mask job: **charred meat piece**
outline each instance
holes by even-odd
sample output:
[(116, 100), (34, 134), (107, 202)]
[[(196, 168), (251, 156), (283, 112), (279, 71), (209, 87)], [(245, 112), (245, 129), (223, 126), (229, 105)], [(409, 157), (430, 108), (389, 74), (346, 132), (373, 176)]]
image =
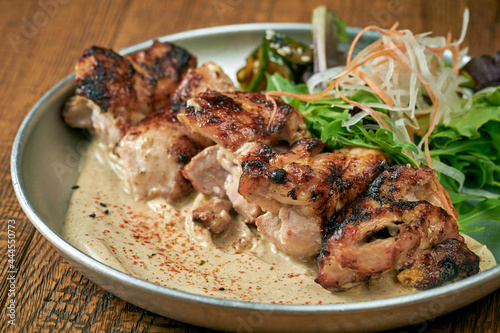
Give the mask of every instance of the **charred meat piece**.
[(378, 150), (357, 148), (329, 153), (320, 153), (324, 146), (319, 139), (302, 139), (295, 143), (287, 153), (273, 153), (269, 146), (255, 143), (252, 149), (247, 150), (242, 166), (242, 173), (239, 184), (239, 193), (248, 201), (255, 204), (268, 213), (255, 221), (259, 230), (271, 240), (277, 247), (294, 256), (301, 257), (310, 256), (318, 253), (321, 245), (322, 224), (347, 203), (353, 200), (367, 189), (369, 185), (382, 170), (386, 163), (387, 157)]
[(117, 147), (117, 153), (122, 160), (124, 172), (124, 178), (135, 199), (150, 198), (159, 196), (171, 201), (182, 197), (191, 191), (192, 185), (181, 175), (182, 168), (199, 152), (213, 143), (199, 134), (193, 132), (183, 124), (179, 122), (173, 113), (165, 112), (158, 112), (151, 115), (136, 125), (129, 128)]
[(184, 49), (168, 42), (160, 42), (156, 41), (153, 45), (143, 50), (124, 57), (131, 61), (142, 80), (136, 82), (136, 90), (141, 101), (151, 109), (156, 110), (166, 105), (170, 100), (173, 94), (184, 77), (189, 70), (196, 68), (197, 64), (196, 57)]
[(176, 89), (171, 101), (172, 108), (176, 111), (178, 111), (185, 107), (187, 101), (202, 92), (205, 92), (210, 90), (214, 91), (223, 92), (233, 91), (237, 90), (230, 78), (224, 73), (221, 67), (211, 62), (207, 62), (195, 69), (190, 69)]
[(288, 138), (300, 138), (307, 134), (306, 127), (302, 116), (299, 112), (279, 99), (275, 99), (277, 110), (273, 116), (274, 104), (262, 94), (235, 92), (223, 92), (208, 91), (200, 93), (194, 98), (188, 101), (187, 107), (178, 114), (178, 119), (189, 125), (191, 129), (217, 142), (220, 149), (210, 148), (201, 153), (188, 164), (183, 172), (184, 176), (192, 182), (195, 188), (206, 195), (229, 199), (235, 209), (245, 222), (253, 222), (262, 212), (259, 206), (255, 203), (250, 203), (238, 191), (241, 172), (241, 157), (246, 155), (248, 149), (252, 143), (261, 142), (269, 144), (277, 142), (281, 136)]
[(292, 146), (290, 151), (286, 153), (272, 153), (270, 146), (256, 144), (251, 152), (246, 153), (246, 157), (242, 163), (243, 171), (240, 181), (239, 192), (250, 201), (259, 204), (265, 211), (276, 211), (284, 205), (298, 206), (307, 216), (330, 216), (348, 202), (352, 201), (360, 194), (366, 191), (369, 185), (382, 170), (386, 163), (387, 157), (378, 150), (354, 148), (353, 153), (345, 151), (345, 153), (318, 153), (325, 147), (318, 138), (300, 140)]
[(422, 252), (447, 239), (454, 238), (463, 241), (453, 220), (443, 209), (435, 207), (424, 201), (418, 202), (401, 202), (382, 207), (375, 201), (366, 197), (365, 200), (351, 204), (341, 213), (337, 217), (333, 223), (335, 227), (329, 229), (324, 246), (318, 260), (320, 272), (316, 281), (329, 290), (345, 290), (360, 284), (365, 281), (379, 277), (384, 273), (394, 269), (401, 270)]
[[(165, 106), (159, 112), (149, 116), (136, 126), (131, 127), (124, 138), (120, 142), (120, 147), (118, 151), (125, 164), (125, 180), (129, 183), (136, 198), (145, 198), (159, 195), (169, 200), (173, 200), (181, 197), (188, 193), (191, 187), (182, 174), (183, 167), (200, 151), (214, 143), (210, 139), (192, 131), (187, 125), (178, 121), (177, 116), (178, 110), (173, 107)], [(172, 98), (182, 104), (182, 98), (188, 98), (190, 93), (195, 93), (200, 89), (204, 90), (208, 86), (219, 89), (228, 89), (234, 87), (231, 81), (223, 72), (221, 68), (212, 63), (208, 63), (195, 70), (190, 70)], [(190, 177), (194, 184), (202, 184), (201, 179)], [(217, 190), (209, 181), (207, 186), (212, 192)], [(198, 160), (206, 159), (206, 154), (200, 154)], [(199, 167), (200, 163), (193, 162), (190, 167)], [(204, 168), (210, 167), (210, 161), (206, 164), (202, 162)], [(194, 174), (202, 170), (192, 170)], [(204, 181), (208, 180), (202, 175)], [(227, 175), (226, 170), (223, 175)]]
[(424, 167), (416, 168), (409, 165), (398, 165), (387, 169), (371, 184), (368, 195), (383, 204), (400, 200), (417, 201), (424, 200), (435, 206), (443, 208), (451, 215), (456, 217), (457, 213), (454, 209), (448, 194), (442, 187), (437, 179), (437, 175), (433, 169)]
[(170, 43), (156, 42), (148, 48), (135, 54), (121, 56), (112, 50), (95, 46), (85, 50), (76, 65), (76, 96), (69, 100), (63, 112), (63, 117), (69, 126), (94, 129), (98, 136), (106, 143), (111, 146), (116, 144), (129, 126), (136, 124), (147, 115), (168, 104), (173, 93), (188, 69), (196, 67), (196, 58), (188, 52)]
[[(325, 227), (321, 253), (318, 258), (319, 274), (315, 280), (325, 288), (333, 291), (346, 290), (369, 280), (374, 279), (391, 270), (401, 272), (399, 278), (404, 284), (420, 289), (426, 289), (452, 279), (468, 276), (479, 269), (477, 256), (466, 247), (463, 237), (459, 234), (455, 218), (440, 207), (432, 204), (425, 200), (434, 198), (432, 182), (436, 181), (434, 171), (427, 168), (414, 169), (408, 166), (396, 166), (384, 171), (370, 186), (366, 193), (347, 205), (330, 219)], [(452, 247), (455, 254), (451, 256)]]
[(441, 284), (444, 282), (462, 279), (479, 273), (479, 257), (469, 250), (464, 242), (453, 238), (449, 238), (427, 250), (418, 254), (414, 261), (407, 264), (408, 268), (405, 267), (397, 276), (398, 280), (403, 284), (421, 290), (425, 290)]
[[(274, 98), (277, 108), (274, 113), (274, 103), (263, 94), (242, 92), (223, 93), (208, 91), (197, 95), (194, 99), (188, 101), (186, 109), (178, 115), (179, 119), (190, 126), (193, 130), (211, 139), (222, 146), (234, 152), (247, 142), (259, 142), (265, 144), (271, 144), (277, 141), (282, 133), (287, 138), (294, 140), (308, 135), (303, 117), (300, 113), (291, 106), (285, 103), (279, 98)], [(286, 123), (290, 120), (293, 127), (287, 127)], [(287, 133), (293, 129), (294, 133)]]
[(231, 217), (229, 214), (231, 207), (231, 203), (227, 200), (217, 198), (213, 198), (201, 206), (195, 209), (192, 213), (192, 218), (194, 222), (199, 222), (213, 234), (219, 234), (223, 232), (227, 228), (231, 221)]

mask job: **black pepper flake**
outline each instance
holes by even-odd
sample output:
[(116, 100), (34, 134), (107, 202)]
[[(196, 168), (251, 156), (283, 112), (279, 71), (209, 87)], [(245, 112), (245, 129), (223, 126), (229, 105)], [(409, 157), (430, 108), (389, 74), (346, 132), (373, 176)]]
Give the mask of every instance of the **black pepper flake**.
[(94, 218), (96, 217), (96, 214), (90, 214), (89, 217)]
[(109, 210), (105, 210), (104, 213), (104, 214), (108, 215), (106, 214), (109, 214)]
[(75, 185), (70, 188), (73, 190), (80, 188), (80, 186), (76, 185)]
[(107, 207), (107, 205), (103, 203), (99, 203), (99, 205), (103, 207)]
[(270, 175), (270, 178), (277, 184), (285, 184), (287, 181), (287, 174), (286, 170), (280, 168), (280, 169), (273, 170)]
[(219, 291), (223, 291), (226, 289), (223, 287), (221, 287), (220, 286)]

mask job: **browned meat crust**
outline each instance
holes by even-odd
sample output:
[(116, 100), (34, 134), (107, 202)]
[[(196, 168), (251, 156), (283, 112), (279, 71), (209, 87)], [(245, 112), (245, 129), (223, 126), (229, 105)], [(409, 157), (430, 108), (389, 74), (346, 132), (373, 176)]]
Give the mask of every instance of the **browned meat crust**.
[(453, 238), (449, 238), (442, 242), (425, 251), (422, 251), (414, 261), (407, 264), (409, 268), (405, 268), (397, 277), (402, 284), (413, 287), (419, 290), (425, 290), (439, 285), (444, 282), (462, 279), (479, 273), (479, 264), (480, 258), (467, 248), (467, 245), (463, 242)]
[[(465, 277), (477, 273), (479, 261), (476, 255), (468, 249), (459, 233), (455, 218), (443, 209), (428, 202), (425, 198), (433, 199), (432, 184), (436, 180), (434, 170), (422, 167), (417, 169), (407, 166), (396, 166), (386, 170), (374, 181), (365, 194), (346, 206), (327, 222), (325, 229), (322, 250), (318, 258), (319, 274), (315, 280), (326, 289), (338, 291), (351, 288), (393, 270), (400, 272), (400, 280), (406, 285), (421, 289), (425, 289), (453, 279)], [(450, 275), (452, 269), (454, 273)]]
[(219, 234), (226, 230), (229, 225), (231, 221), (231, 217), (229, 214), (231, 207), (231, 203), (227, 200), (217, 198), (213, 198), (201, 206), (196, 209), (192, 212), (192, 218), (194, 222), (199, 222), (213, 234)]
[[(173, 93), (188, 69), (196, 67), (196, 58), (185, 50), (170, 43), (156, 42), (145, 50), (130, 55), (122, 56), (110, 49), (94, 46), (85, 50), (75, 66), (76, 78), (76, 96), (70, 100), (63, 111), (63, 116), (68, 125), (75, 127), (93, 128), (99, 137), (110, 146), (115, 145), (130, 125), (136, 124), (146, 116), (162, 107), (167, 106)], [(84, 112), (82, 107), (86, 107), (88, 111)]]
[(264, 94), (243, 92), (221, 93), (213, 91), (207, 91), (199, 94), (188, 102), (185, 112), (181, 112), (177, 117), (183, 122), (189, 125), (193, 130), (211, 139), (225, 148), (235, 151), (247, 142), (258, 142), (264, 144), (271, 144), (277, 141), (284, 129), (286, 121), (291, 117), (298, 117), (303, 125), (302, 132), (292, 137), (296, 139), (299, 135), (303, 137), (307, 135), (302, 115), (291, 106), (285, 103), (279, 98), (273, 98), (277, 106), (277, 111), (273, 117), (274, 105)]
[(318, 216), (324, 218), (328, 218), (345, 204), (353, 200), (367, 189), (372, 180), (381, 172), (386, 164), (386, 156), (378, 151), (369, 149), (358, 150), (359, 153), (319, 153), (324, 147), (319, 138), (298, 140), (288, 153), (273, 153), (269, 146), (256, 144), (253, 150), (248, 152), (242, 164), (243, 172), (240, 179), (239, 192), (248, 200), (256, 203), (266, 211), (276, 211), (284, 205), (298, 206), (305, 216)]
[(221, 92), (233, 91), (237, 90), (230, 78), (223, 72), (222, 68), (212, 62), (207, 62), (194, 69), (190, 69), (187, 73), (182, 81), (178, 86), (175, 91), (171, 101), (172, 108), (176, 111), (181, 110), (189, 99), (196, 97), (199, 93), (209, 91), (209, 90)]
[(342, 207), (367, 190), (370, 183), (383, 169), (386, 164), (386, 156), (378, 150), (356, 148), (351, 150), (345, 149), (340, 153), (320, 153), (324, 146), (318, 138), (300, 140), (293, 144), (290, 151), (286, 153), (273, 153), (268, 145), (254, 143), (252, 149), (245, 150), (245, 158), (242, 164), (242, 173), (239, 184), (239, 193), (247, 200), (258, 205), (262, 210), (268, 212), (255, 220), (259, 230), (284, 252), (296, 257), (312, 256), (320, 251), (323, 223)]

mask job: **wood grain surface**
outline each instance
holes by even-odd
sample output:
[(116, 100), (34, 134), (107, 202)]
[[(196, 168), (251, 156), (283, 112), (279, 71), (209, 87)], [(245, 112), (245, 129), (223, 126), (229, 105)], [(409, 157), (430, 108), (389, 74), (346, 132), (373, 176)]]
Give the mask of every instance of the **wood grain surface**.
[[(30, 1), (0, 0), (0, 180), (1, 184), (0, 201), (0, 269), (2, 273), (0, 283), (0, 331), (30, 332), (207, 332), (207, 329), (196, 327), (159, 316), (136, 307), (114, 296), (91, 282), (70, 266), (35, 229), (21, 210), (12, 188), (9, 163), (13, 139), (23, 119), (39, 98), (50, 88), (72, 71), (76, 60), (84, 49), (94, 44), (117, 49), (152, 38), (191, 29), (239, 23), (262, 22), (309, 22), (312, 8), (323, 3), (335, 10), (349, 25), (362, 27), (373, 23), (387, 28), (398, 20), (401, 28), (407, 28), (417, 32), (432, 31), (440, 36), (450, 31), (456, 39), (460, 34), (464, 9), (469, 8), (471, 15), (469, 30), (464, 44), (470, 47), (470, 55), (492, 54), (500, 49), (500, 2), (496, 0), (344, 0), (340, 1), (260, 0), (157, 1), (149, 0), (136, 1), (126, 0), (99, 1), (95, 0), (36, 0)], [(417, 325), (396, 329), (390, 332), (500, 332), (500, 290), (473, 304), (452, 313)], [(8, 280), (8, 220), (15, 220), (16, 242), (15, 266), (18, 271), (16, 281), (16, 313), (15, 326), (8, 324)]]

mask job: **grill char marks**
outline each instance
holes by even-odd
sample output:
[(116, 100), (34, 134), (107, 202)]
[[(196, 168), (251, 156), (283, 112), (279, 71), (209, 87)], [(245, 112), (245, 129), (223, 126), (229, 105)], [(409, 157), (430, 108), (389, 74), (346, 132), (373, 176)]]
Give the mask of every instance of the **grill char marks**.
[(467, 248), (467, 245), (459, 240), (453, 238), (449, 238), (427, 250), (422, 252), (411, 262), (406, 266), (410, 267), (402, 270), (397, 277), (399, 281), (405, 285), (421, 290), (426, 290), (446, 282), (462, 279), (479, 273), (479, 257)]
[(222, 68), (211, 62), (207, 62), (195, 69), (190, 69), (182, 81), (176, 89), (171, 102), (173, 109), (178, 112), (184, 109), (187, 101), (202, 92), (210, 91), (208, 90), (223, 92), (236, 90), (236, 88), (229, 77), (223, 72)]
[(242, 167), (242, 173), (239, 184), (239, 193), (250, 202), (257, 204), (266, 214), (256, 220), (259, 230), (281, 249), (292, 256), (303, 257), (317, 254), (320, 249), (323, 224), (345, 204), (353, 200), (367, 189), (370, 183), (381, 171), (386, 162), (386, 156), (378, 151), (369, 149), (353, 149), (354, 155), (346, 149), (341, 153), (320, 153), (325, 145), (318, 139), (302, 139), (293, 144), (289, 152), (283, 153), (272, 153), (269, 146), (255, 143), (251, 149), (247, 147)]
[(346, 203), (351, 201), (366, 190), (373, 179), (381, 172), (386, 160), (386, 156), (375, 150), (367, 149), (362, 151), (358, 149), (357, 154), (320, 153), (324, 146), (319, 139), (302, 139), (294, 144), (288, 153), (269, 153), (269, 147), (261, 144), (255, 144), (253, 149), (248, 149), (242, 165), (243, 171), (240, 181), (239, 192), (249, 200), (258, 203), (265, 211), (276, 211), (284, 205), (299, 206), (305, 215), (326, 218), (331, 216)]
[(94, 46), (84, 51), (77, 65), (76, 94), (89, 99), (99, 106), (102, 110), (107, 111), (108, 107), (113, 107), (124, 106), (126, 100), (134, 105), (137, 103), (137, 97), (131, 79), (136, 72), (130, 61), (109, 49)]
[(462, 278), (477, 273), (479, 266), (479, 258), (465, 246), (463, 237), (459, 234), (455, 218), (440, 207), (441, 197), (437, 195), (436, 175), (432, 169), (422, 167), (418, 169), (408, 166), (394, 166), (385, 170), (372, 183), (364, 194), (346, 206), (331, 218), (325, 226), (321, 252), (318, 258), (319, 274), (316, 281), (327, 289), (336, 291), (349, 289), (369, 280), (377, 278), (388, 271), (395, 270), (399, 273), (398, 279), (405, 285), (419, 289), (426, 289), (443, 283), (450, 280)]
[(110, 49), (94, 46), (84, 51), (75, 66), (76, 78), (76, 95), (69, 100), (63, 111), (63, 117), (68, 125), (74, 127), (93, 129), (101, 140), (113, 148), (129, 127), (137, 124), (148, 115), (162, 108), (168, 109), (171, 97), (181, 80), (189, 69), (196, 67), (196, 57), (185, 50), (170, 43), (155, 42), (148, 48), (133, 54), (122, 56)]
[(264, 144), (271, 144), (277, 141), (282, 133), (287, 130), (286, 122), (292, 118), (297, 118), (302, 132), (295, 134), (302, 137), (307, 135), (302, 115), (292, 107), (278, 98), (273, 98), (277, 106), (277, 111), (273, 117), (274, 106), (272, 102), (266, 99), (265, 95), (257, 93), (236, 92), (230, 93), (222, 93), (211, 91), (198, 94), (194, 99), (189, 101), (185, 111), (179, 115), (179, 119), (187, 124), (194, 130), (211, 139), (225, 148), (235, 152), (246, 142), (258, 142)]

